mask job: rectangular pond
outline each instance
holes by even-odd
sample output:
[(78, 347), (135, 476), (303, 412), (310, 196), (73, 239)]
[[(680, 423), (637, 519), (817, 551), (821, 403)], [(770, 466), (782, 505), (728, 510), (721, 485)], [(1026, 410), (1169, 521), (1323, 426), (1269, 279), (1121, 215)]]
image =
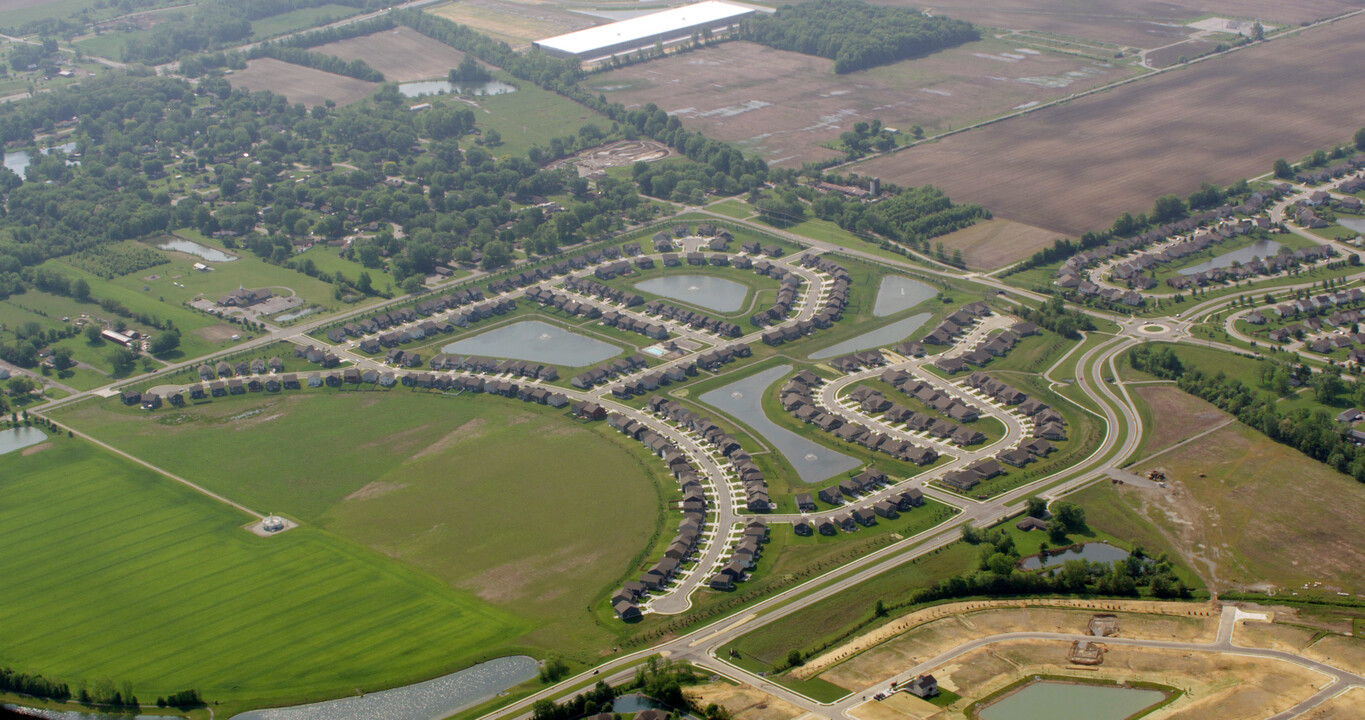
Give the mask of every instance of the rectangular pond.
[(416, 684), (359, 696), (299, 706), (256, 710), (234, 716), (238, 720), (370, 720), (378, 717), (387, 720), (428, 720), (445, 717), (493, 697), (509, 688), (536, 677), (540, 671), (538, 661), (526, 656), (513, 656), (492, 660), (453, 674)]
[(39, 429), (30, 427), (23, 427), (4, 430), (0, 430), (0, 455), (15, 451), (38, 444), (47, 439), (47, 435)]
[(1276, 255), (1282, 247), (1280, 243), (1270, 240), (1259, 240), (1249, 246), (1222, 254), (1200, 264), (1185, 268), (1178, 271), (1182, 275), (1191, 275), (1201, 272), (1206, 272), (1214, 269), (1231, 267), (1234, 262), (1245, 264), (1255, 258), (1264, 258)]
[(859, 460), (820, 445), (789, 430), (779, 427), (768, 418), (761, 405), (763, 394), (772, 385), (792, 369), (790, 365), (780, 365), (701, 395), (700, 400), (729, 414), (752, 429), (782, 454), (795, 469), (803, 483), (816, 483), (860, 466)]
[(1165, 693), (1151, 689), (1129, 688), (1058, 682), (1036, 682), (1008, 695), (979, 711), (978, 717), (982, 720), (1123, 720), (1166, 699)]
[(619, 354), (622, 348), (540, 321), (525, 320), (447, 344), (441, 349), (444, 354), (479, 355), (577, 367), (592, 365)]
[(1025, 559), (1022, 565), (1024, 569), (1034, 570), (1049, 567), (1060, 566), (1071, 560), (1084, 560), (1088, 562), (1110, 563), (1126, 559), (1130, 553), (1120, 548), (1101, 542), (1084, 543), (1077, 548), (1071, 548), (1055, 554), (1050, 554), (1044, 559), (1037, 556), (1032, 556)]
[(741, 310), (749, 289), (741, 283), (707, 275), (669, 275), (654, 278), (636, 283), (634, 287), (641, 291), (684, 302), (723, 313), (731, 313)]
[(887, 276), (882, 278), (874, 305), (873, 315), (879, 317), (885, 317), (911, 308), (938, 295), (937, 291), (927, 284), (904, 276)]
[(876, 348), (900, 342), (920, 328), (930, 316), (928, 313), (920, 313), (875, 329), (853, 338), (813, 352), (808, 356), (812, 359), (817, 360), (827, 359), (861, 350)]
[(169, 250), (197, 256), (207, 261), (221, 263), (235, 261), (236, 257), (222, 251), (193, 241), (176, 238), (161, 243), (157, 247), (164, 250)]

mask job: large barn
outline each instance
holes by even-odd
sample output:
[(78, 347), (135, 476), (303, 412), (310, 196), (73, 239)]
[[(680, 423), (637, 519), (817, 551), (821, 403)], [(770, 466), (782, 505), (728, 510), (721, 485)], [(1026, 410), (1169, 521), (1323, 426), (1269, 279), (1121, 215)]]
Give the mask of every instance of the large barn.
[(758, 8), (717, 0), (706, 1), (649, 14), (550, 38), (532, 44), (552, 56), (593, 60), (652, 47), (659, 43), (665, 44), (690, 38), (695, 32), (728, 28), (736, 24), (739, 20), (756, 12)]

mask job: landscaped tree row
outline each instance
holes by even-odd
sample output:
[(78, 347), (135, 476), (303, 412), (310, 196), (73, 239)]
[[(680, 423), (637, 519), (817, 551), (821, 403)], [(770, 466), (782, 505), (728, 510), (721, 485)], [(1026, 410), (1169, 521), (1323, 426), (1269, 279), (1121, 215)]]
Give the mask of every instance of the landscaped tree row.
[(913, 9), (870, 5), (858, 0), (815, 0), (797, 5), (785, 5), (772, 14), (757, 13), (744, 21), (740, 37), (779, 49), (828, 58), (835, 61), (835, 72), (842, 74), (924, 55), (980, 39), (980, 32), (970, 23), (940, 16), (927, 16)]
[(348, 62), (338, 57), (310, 51), (299, 47), (285, 46), (267, 42), (256, 45), (248, 54), (249, 59), (267, 57), (361, 80), (373, 82), (383, 82), (385, 78), (382, 73), (372, 67), (362, 59), (357, 58)]
[(833, 193), (825, 194), (812, 202), (817, 217), (835, 222), (845, 229), (859, 234), (874, 233), (906, 244), (927, 244), (928, 240), (971, 225), (990, 216), (988, 211), (976, 204), (954, 205), (948, 196), (939, 189), (930, 185), (902, 189), (889, 184), (883, 191), (888, 197), (874, 204), (868, 204)]

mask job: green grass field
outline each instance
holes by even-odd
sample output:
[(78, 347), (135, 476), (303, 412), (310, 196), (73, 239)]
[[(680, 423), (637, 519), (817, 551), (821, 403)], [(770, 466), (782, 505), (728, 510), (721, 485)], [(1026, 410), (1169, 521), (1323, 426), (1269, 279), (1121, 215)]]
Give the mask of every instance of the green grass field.
[(0, 663), (73, 682), (107, 679), (129, 682), (144, 699), (194, 686), (212, 700), (276, 699), (290, 702), (391, 686), (458, 669), (527, 629), (528, 621), (433, 580), (322, 530), (306, 526), (272, 538), (259, 538), (241, 529), (251, 518), (79, 440), (54, 437), (49, 448), (27, 456), (16, 452), (0, 458), (0, 570), (9, 588), (23, 588), (0, 607)]
[(253, 40), (259, 40), (286, 33), (310, 28), (358, 14), (358, 8), (337, 4), (327, 4), (316, 7), (299, 9), (252, 21), (251, 26)]
[(591, 122), (604, 128), (609, 127), (610, 121), (594, 111), (562, 96), (540, 88), (528, 82), (515, 80), (501, 70), (495, 73), (496, 79), (517, 85), (518, 91), (507, 94), (474, 98), (476, 121), (481, 129), (496, 129), (502, 136), (502, 145), (488, 149), (496, 156), (524, 156), (532, 146), (548, 147), (551, 138), (576, 134), (579, 128)]
[(567, 417), (564, 411), (492, 396), (447, 396), (398, 388), (388, 392), (307, 390), (271, 396), (249, 395), (152, 413), (126, 409), (114, 400), (86, 403), (54, 413), (55, 418), (261, 512), (281, 512), (371, 548), (535, 622), (541, 628), (525, 642), (587, 659), (612, 637), (592, 622), (594, 608), (633, 570), (659, 530), (664, 500), (678, 493), (661, 462), (602, 423), (582, 424)]

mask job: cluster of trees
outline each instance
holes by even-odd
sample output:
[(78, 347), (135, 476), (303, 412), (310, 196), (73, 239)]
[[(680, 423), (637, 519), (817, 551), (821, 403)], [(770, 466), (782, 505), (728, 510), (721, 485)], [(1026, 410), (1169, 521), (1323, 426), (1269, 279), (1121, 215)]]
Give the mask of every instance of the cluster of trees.
[(56, 64), (53, 59), (58, 51), (58, 42), (52, 38), (44, 38), (40, 43), (34, 44), (21, 43), (13, 45), (8, 57), (10, 67), (16, 71), (28, 70), (30, 65), (40, 67), (51, 67), (55, 68)]
[[(999, 528), (980, 530), (968, 525), (963, 527), (963, 541), (980, 548), (977, 570), (941, 580), (937, 585), (914, 591), (911, 602), (916, 604), (963, 597), (1013, 595), (1069, 594), (1138, 597), (1144, 589), (1153, 596), (1162, 598), (1189, 597), (1191, 590), (1175, 576), (1173, 564), (1166, 555), (1150, 558), (1141, 547), (1136, 547), (1125, 560), (1112, 563), (1092, 563), (1081, 560), (1069, 560), (1058, 568), (1042, 572), (1027, 572), (1019, 569), (1020, 555), (1010, 534)], [(1071, 503), (1059, 502), (1053, 505), (1054, 520), (1049, 523), (1050, 539), (1062, 545), (1070, 545), (1067, 532), (1088, 532), (1083, 509)], [(1047, 554), (1048, 546), (1044, 543), (1041, 550)]]
[(493, 79), (492, 73), (482, 65), (472, 56), (466, 55), (458, 66), (449, 71), (448, 80), (453, 84), (470, 84), (485, 83)]
[(179, 19), (158, 24), (145, 36), (133, 36), (126, 41), (121, 57), (122, 61), (155, 64), (169, 62), (187, 54), (205, 53), (245, 41), (253, 35), (252, 22), (296, 10), (338, 4), (364, 10), (382, 8), (386, 2), (379, 0), (208, 0), (195, 6), (188, 16), (181, 14)]
[[(1174, 379), (1181, 390), (1212, 403), (1273, 440), (1289, 446), (1365, 483), (1365, 449), (1353, 442), (1349, 427), (1336, 422), (1330, 413), (1321, 408), (1302, 408), (1288, 412), (1278, 410), (1273, 396), (1261, 393), (1221, 371), (1209, 373), (1197, 368), (1185, 367), (1172, 349), (1140, 346), (1130, 351), (1129, 360), (1133, 367), (1165, 379)], [(1350, 388), (1333, 373), (1312, 373), (1310, 382), (1317, 391), (1319, 401), (1333, 403)], [(1306, 368), (1295, 370), (1267, 362), (1273, 368), (1261, 376), (1268, 388), (1279, 390), (1276, 386), (1287, 386), (1290, 374), (1301, 378), (1309, 374)]]
[(772, 14), (758, 13), (744, 21), (741, 31), (741, 37), (776, 48), (834, 59), (836, 73), (845, 73), (925, 55), (947, 48), (980, 39), (980, 32), (970, 23), (941, 16), (928, 16), (914, 9), (870, 5), (859, 0), (817, 0), (796, 5), (784, 5)]
[(532, 706), (532, 720), (574, 720), (601, 712), (610, 712), (614, 700), (617, 696), (616, 689), (599, 680), (592, 689), (577, 695), (561, 703), (546, 699), (537, 701)]
[(268, 57), (294, 64), (370, 82), (383, 82), (385, 79), (382, 73), (372, 67), (362, 59), (358, 58), (348, 61), (335, 56), (315, 52), (302, 48), (268, 42), (255, 45), (248, 53), (248, 59)]
[(1068, 310), (1062, 298), (1054, 296), (1039, 308), (1021, 307), (1017, 311), (1020, 317), (1067, 338), (1074, 339), (1079, 338), (1079, 331), (1094, 331), (1095, 327), (1089, 316), (1077, 310)]
[(188, 709), (204, 707), (205, 703), (197, 689), (189, 689), (177, 692), (165, 697), (158, 697), (156, 703), (157, 707), (169, 707), (183, 709)]
[(69, 700), (72, 694), (68, 685), (57, 681), (48, 679), (40, 675), (32, 675), (15, 671), (7, 667), (0, 667), (0, 692), (8, 692), (63, 701)]
[(879, 119), (875, 119), (869, 122), (856, 122), (853, 128), (840, 134), (840, 142), (844, 149), (848, 160), (852, 160), (862, 157), (871, 151), (882, 152), (895, 146), (895, 136), (889, 131), (884, 129)]
[[(164, 255), (151, 248), (138, 246), (104, 245), (92, 249), (79, 251), (68, 257), (67, 261), (73, 266), (107, 279), (130, 274), (170, 262)], [(82, 281), (82, 286), (74, 286), (78, 289), (84, 288), (77, 300), (89, 295), (89, 286)], [(73, 297), (78, 295), (73, 289)]]
[(843, 229), (862, 235), (873, 233), (913, 247), (920, 246), (927, 250), (931, 239), (971, 225), (990, 216), (987, 210), (976, 204), (954, 204), (946, 194), (932, 185), (902, 188), (889, 184), (882, 187), (886, 197), (880, 202), (870, 205), (832, 193), (822, 195), (812, 202), (814, 213), (819, 218), (834, 221)]

